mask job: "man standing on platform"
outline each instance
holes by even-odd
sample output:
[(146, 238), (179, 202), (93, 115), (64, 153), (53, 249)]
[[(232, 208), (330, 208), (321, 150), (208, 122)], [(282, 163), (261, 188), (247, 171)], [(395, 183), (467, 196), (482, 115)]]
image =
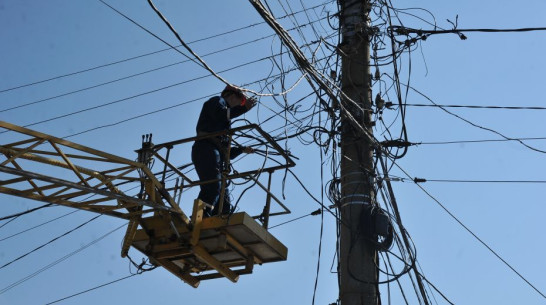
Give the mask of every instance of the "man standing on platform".
[[(221, 191), (221, 183), (222, 172), (226, 163), (227, 152), (229, 145), (229, 137), (226, 135), (219, 136), (196, 140), (192, 148), (192, 161), (199, 177), (200, 181), (218, 180), (214, 182), (200, 185), (200, 192), (198, 198), (207, 204), (205, 211), (205, 216), (210, 216), (218, 214), (218, 208)], [(252, 98), (247, 99), (242, 90), (234, 86), (228, 85), (222, 92), (220, 96), (213, 97), (206, 101), (203, 105), (196, 128), (197, 136), (202, 136), (210, 134), (229, 130), (231, 119), (239, 116), (245, 113), (255, 106), (256, 100)], [(252, 153), (253, 149), (249, 147), (236, 146), (231, 148), (229, 155), (230, 159), (234, 159), (242, 153)], [(221, 214), (229, 214), (231, 210), (230, 198), (226, 184), (224, 198), (224, 202)]]

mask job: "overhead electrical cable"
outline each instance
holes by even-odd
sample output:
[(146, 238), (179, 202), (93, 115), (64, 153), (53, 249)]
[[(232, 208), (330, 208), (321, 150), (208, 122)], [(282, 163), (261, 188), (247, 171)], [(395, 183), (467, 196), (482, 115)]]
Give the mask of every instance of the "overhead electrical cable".
[[(322, 245), (324, 229), (324, 194), (323, 190), (324, 180), (324, 157), (322, 152), (319, 148), (320, 160), (320, 182), (321, 190), (320, 188), (321, 200), (321, 209), (320, 216), (321, 220), (320, 224), (319, 241), (318, 248), (317, 263), (315, 279), (312, 300), (312, 305), (315, 305), (316, 294), (318, 286), (320, 269), (320, 265), (322, 249)], [(319, 111), (319, 126), (322, 119)]]
[(43, 244), (24, 254), (0, 266), (0, 270), (25, 257), (33, 253), (54, 242), (81, 228), (87, 224), (95, 220), (102, 215), (97, 215), (89, 220), (66, 232), (58, 236)]
[(457, 29), (457, 28), (449, 30), (430, 30), (416, 29), (408, 27), (402, 26), (390, 26), (389, 29), (399, 34), (403, 34), (412, 33), (420, 35), (427, 34), (425, 35), (446, 34), (453, 33), (458, 34), (464, 32), (473, 32), (496, 33), (524, 32), (542, 31), (546, 31), (546, 27), (532, 27), (524, 28), (502, 29), (481, 28), (467, 29)]
[(506, 106), (484, 105), (452, 105), (430, 104), (417, 104), (405, 103), (404, 106), (419, 107), (424, 107), (447, 108), (458, 108), (481, 109), (490, 109), (511, 110), (546, 110), (546, 107), (538, 106)]
[[(206, 63), (196, 54), (193, 51), (180, 37), (174, 30), (170, 24), (161, 14), (155, 7), (151, 1), (147, 1), (153, 9), (167, 25), (175, 35), (184, 48), (189, 51), (193, 58), (181, 51), (179, 49), (160, 37), (141, 25), (133, 19), (128, 16), (120, 11), (116, 9), (102, 0), (97, 0), (99, 1), (140, 28), (146, 32), (170, 47), (173, 50), (179, 53), (193, 62), (209, 71), (214, 74), (214, 73)], [(220, 80), (225, 83), (225, 81), (220, 76)]]
[[(67, 138), (83, 134), (89, 132), (104, 128), (106, 128), (114, 126), (130, 121), (143, 117), (168, 110), (185, 105), (190, 103), (199, 101), (216, 95), (215, 93), (204, 96), (183, 102), (173, 105), (148, 112), (135, 116), (108, 124), (106, 124), (88, 129), (80, 132), (70, 134), (61, 138)], [(249, 84), (257, 83), (264, 80), (264, 79), (256, 81)], [(298, 68), (294, 68), (295, 71)], [(209, 77), (209, 75), (206, 76)]]
[(267, 229), (269, 230), (273, 228), (281, 226), (298, 220), (305, 218), (309, 216), (315, 216), (320, 214), (322, 210), (318, 209), (310, 213), (295, 218), (278, 224), (273, 226), (271, 226)]
[[(75, 90), (73, 90), (50, 97), (30, 102), (25, 102), (18, 105), (0, 109), (0, 113), (5, 112), (37, 104), (45, 103), (44, 102), (78, 93), (118, 82), (164, 69), (189, 62), (191, 61), (188, 59), (180, 61), (159, 67), (116, 79), (90, 86)], [(276, 36), (272, 33), (271, 35), (265, 36), (249, 41), (238, 44), (215, 51), (210, 52), (203, 55), (205, 57), (220, 53), (263, 40)], [(268, 60), (274, 57), (283, 55), (287, 52), (283, 52), (264, 57), (260, 60)], [(227, 72), (226, 70), (218, 72), (219, 73)], [(313, 22), (318, 22), (322, 20), (314, 20)], [(255, 63), (255, 61), (247, 63), (250, 64)], [(313, 45), (319, 42), (317, 42), (312, 42)]]
[(82, 210), (75, 210), (73, 211), (57, 217), (48, 221), (42, 223), (26, 229), (17, 233), (10, 235), (1, 239), (0, 238), (0, 242), (1, 242), (19, 235), (24, 233), (42, 226), (72, 214)]
[(546, 140), (546, 137), (525, 137), (521, 138), (499, 139), (493, 139), (471, 140), (466, 140), (446, 141), (424, 142), (417, 142), (413, 144), (417, 145), (434, 145), (455, 144), (476, 143), (498, 142), (517, 141), (543, 140)]
[[(406, 125), (405, 123), (406, 119), (406, 110), (404, 105), (404, 101), (402, 97), (402, 91), (398, 65), (396, 55), (396, 42), (393, 35), (389, 35), (390, 42), (390, 46), (391, 54), (393, 59), (392, 62), (394, 74), (394, 88), (396, 96), (398, 102), (402, 128), (400, 137), (406, 141), (408, 141), (408, 135)], [(394, 158), (399, 159), (404, 157), (407, 153), (409, 147), (403, 147), (402, 146), (403, 150), (401, 154), (392, 155)], [(392, 26), (391, 9), (387, 4), (386, 9), (387, 15), (387, 19), (389, 26)], [(408, 78), (408, 86), (409, 84), (409, 76)], [(421, 292), (425, 298), (423, 291)], [(426, 299), (424, 303), (427, 303)], [(407, 72), (410, 73), (411, 71)], [(407, 98), (407, 91), (406, 96)]]
[[(178, 33), (172, 26), (169, 22), (155, 6), (151, 0), (147, 0), (150, 6), (168, 27), (182, 45), (193, 57), (192, 59), (187, 55), (176, 48), (166, 41), (150, 31), (145, 28), (132, 19), (109, 5), (102, 0), (98, 0), (106, 5), (148, 33), (169, 46), (187, 58), (199, 65), (205, 69), (213, 76), (225, 84), (235, 86), (226, 80), (216, 72), (196, 53), (192, 50), (186, 42), (184, 42)], [(256, 95), (263, 95), (259, 93), (245, 88), (240, 89), (244, 91), (250, 92)], [(283, 92), (282, 93), (278, 93), (275, 95), (282, 95), (287, 93)]]
[[(151, 0), (147, 0), (150, 6), (168, 27), (187, 51), (191, 53), (194, 58), (200, 63), (202, 67), (208, 71), (216, 78), (225, 84), (237, 87), (236, 85), (232, 84), (225, 79), (216, 72), (195, 52), (186, 44), (179, 34), (169, 22), (155, 6)], [(278, 93), (270, 94), (263, 94), (246, 88), (240, 87), (241, 91), (249, 92), (258, 96), (276, 96), (283, 95), (287, 94), (290, 90)], [(296, 82), (297, 85), (301, 79)], [(162, 41), (169, 44), (163, 40), (159, 38)], [(305, 76), (305, 74), (301, 77)]]
[(8, 224), (16, 220), (19, 216), (15, 217), (14, 217), (8, 220), (4, 223), (1, 225), (0, 224), (0, 229), (7, 225)]
[[(437, 179), (413, 178), (410, 182), (419, 183), (431, 182), (450, 183), (513, 183), (534, 184), (542, 184), (546, 183), (546, 180), (479, 180), (457, 179)], [(409, 179), (400, 178), (400, 182), (409, 182)], [(394, 179), (393, 182), (398, 180)]]
[[(65, 74), (34, 82), (25, 84), (10, 88), (0, 90), (0, 94), (1, 93), (18, 89), (46, 82), (79, 74), (110, 66), (134, 60), (140, 58), (171, 50), (173, 48), (167, 48), (140, 55), (109, 63), (93, 67), (78, 71)], [(263, 21), (252, 24), (223, 32), (195, 40), (187, 43), (192, 44), (208, 40), (219, 37), (236, 32), (247, 29), (252, 28), (258, 25), (265, 24), (265, 22)], [(333, 2), (335, 0), (330, 0), (307, 9), (309, 10), (313, 10), (319, 7), (321, 7)], [(281, 19), (289, 17), (289, 15), (278, 17)], [(293, 14), (299, 14), (304, 11), (298, 11)], [(174, 47), (181, 47), (181, 44)]]
[(0, 218), (0, 221), (12, 218), (20, 217), (19, 216), (31, 213), (41, 209), (53, 206), (55, 205), (51, 203), (50, 204), (46, 204), (29, 210), (22, 212), (21, 212), (7, 216), (4, 216)]
[(78, 296), (97, 289), (113, 284), (132, 277), (140, 274), (136, 273), (135, 273), (124, 277), (114, 280), (86, 290), (76, 293), (48, 303), (45, 305), (48, 305), (55, 304), (73, 297)]
[(84, 250), (100, 241), (116, 231), (126, 226), (126, 224), (122, 224), (122, 225), (108, 232), (96, 239), (82, 246), (70, 253), (56, 260), (23, 278), (20, 279), (1, 289), (0, 290), (0, 295), (6, 292), (27, 281), (41, 273), (51, 268), (60, 263)]
[(532, 150), (537, 152), (546, 154), (545, 150), (538, 149), (527, 144), (520, 140), (506, 136), (503, 134), (497, 131), (487, 127), (481, 126), (466, 119), (442, 107), (441, 107), (430, 98), (418, 90), (410, 86), (408, 87), (435, 105), (438, 105), (438, 108), (451, 115), (477, 128), (491, 132), (496, 134), (507, 140), (514, 140), (518, 142), (524, 146)]
[(446, 300), (449, 304), (453, 305), (456, 303), (454, 303), (447, 298), (444, 293), (443, 293), (432, 283), (424, 276), (422, 274), (420, 275), (427, 284), (431, 286), (434, 290), (440, 294), (444, 300)]
[[(353, 101), (339, 88), (333, 82), (323, 75), (308, 61), (292, 38), (280, 24), (275, 19), (259, 0), (249, 0), (258, 12), (277, 34), (285, 45), (289, 48), (299, 68), (306, 73), (309, 84), (313, 87), (313, 82), (317, 83), (321, 90), (323, 90), (333, 101), (337, 101), (338, 99), (336, 95), (329, 85), (335, 87), (344, 98), (362, 112), (365, 112), (357, 103)], [(353, 114), (346, 109), (343, 104), (338, 102), (338, 104), (352, 126), (369, 140), (374, 146), (378, 145), (376, 139), (354, 118)]]
[(308, 195), (317, 203), (323, 208), (323, 212), (325, 210), (329, 212), (338, 222), (344, 225), (348, 226), (347, 224), (342, 221), (338, 215), (336, 215), (327, 207), (319, 200), (315, 197), (312, 194), (305, 186), (303, 183), (292, 170), (288, 169), (288, 171), (296, 180)]
[[(528, 285), (545, 299), (546, 299), (546, 295), (537, 288), (511, 265), (494, 250), (484, 241), (479, 237), (457, 217), (450, 211), (436, 198), (431, 194), (419, 183), (415, 183), (425, 194), (435, 202), (453, 219), (463, 228), (469, 233), (480, 243), (485, 247), (506, 266), (511, 270)], [(412, 177), (402, 167), (395, 162), (392, 163), (405, 174), (408, 178)]]
[[(109, 102), (86, 108), (68, 113), (60, 115), (39, 121), (23, 125), (23, 127), (29, 127), (56, 120), (97, 109), (109, 106), (123, 102), (154, 93), (192, 82), (210, 77), (212, 75), (206, 74), (199, 77), (184, 81), (147, 91), (131, 96)], [(265, 60), (266, 60), (270, 57), (265, 57), (249, 62), (245, 63), (220, 71), (219, 73), (227, 72), (233, 70)], [(9, 131), (4, 131), (0, 133), (8, 132)], [(296, 83), (294, 86), (298, 84)]]
[[(220, 81), (227, 85), (232, 85), (228, 81), (214, 71), (199, 55), (193, 51), (187, 43), (183, 40), (179, 34), (173, 27), (170, 23), (155, 6), (151, 0), (146, 0), (150, 6), (163, 21), (168, 27), (182, 45), (200, 64), (204, 68), (208, 71)], [(161, 40), (158, 36), (157, 38)], [(103, 0), (98, 0), (101, 1)]]
[[(386, 184), (392, 208), (395, 214), (395, 220), (399, 228), (406, 248), (410, 250), (410, 245), (408, 236), (404, 226), (403, 226), (401, 218), (396, 199), (395, 200), (394, 192), (391, 185), (389, 180), (387, 180)], [(415, 265), (412, 266), (418, 285), (420, 293), (426, 304), (428, 304), (427, 297), (423, 283), (420, 275)], [(379, 158), (384, 176), (388, 177), (388, 169), (385, 162), (381, 156)], [(417, 259), (410, 254), (410, 260), (413, 261)]]
[(435, 141), (413, 142), (406, 142), (393, 140), (389, 140), (381, 142), (385, 147), (394, 146), (402, 146), (400, 145), (409, 146), (432, 145), (439, 145), (460, 144), (464, 144), (487, 143), (496, 142), (525, 141), (546, 140), (546, 137), (516, 137), (508, 139), (491, 139), (469, 140), (464, 140), (442, 141)]

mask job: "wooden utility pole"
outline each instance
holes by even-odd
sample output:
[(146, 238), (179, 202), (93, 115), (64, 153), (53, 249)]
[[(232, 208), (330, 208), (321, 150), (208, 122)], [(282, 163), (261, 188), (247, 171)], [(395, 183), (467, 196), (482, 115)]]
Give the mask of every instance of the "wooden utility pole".
[(374, 305), (379, 304), (377, 286), (378, 277), (377, 268), (377, 253), (373, 245), (367, 240), (363, 231), (362, 213), (368, 205), (375, 203), (375, 195), (373, 189), (373, 148), (370, 140), (354, 127), (356, 122), (362, 126), (372, 135), (371, 112), (370, 48), (369, 37), (369, 15), (370, 5), (369, 0), (338, 0), (341, 8), (340, 23), (343, 37), (340, 49), (342, 53), (342, 89), (344, 93), (341, 100), (342, 106), (346, 109), (342, 111), (341, 150), (341, 191), (340, 214), (342, 223), (340, 227), (340, 252), (339, 256), (340, 266), (340, 297), (341, 305)]

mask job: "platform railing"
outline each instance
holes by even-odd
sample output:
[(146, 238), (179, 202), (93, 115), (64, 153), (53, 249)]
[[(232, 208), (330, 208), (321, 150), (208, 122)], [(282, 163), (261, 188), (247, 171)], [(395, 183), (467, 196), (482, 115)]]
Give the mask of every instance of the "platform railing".
[[(260, 220), (266, 229), (267, 228), (270, 216), (289, 214), (290, 210), (271, 192), (271, 184), (272, 176), (275, 171), (282, 170), (295, 166), (295, 163), (287, 152), (268, 134), (255, 124), (252, 124), (234, 128), (227, 131), (212, 133), (148, 146), (149, 152), (143, 152), (144, 147), (136, 152), (140, 155), (148, 153), (162, 163), (160, 166), (162, 170), (156, 174), (164, 184), (167, 173), (174, 173), (177, 177), (177, 182), (175, 186), (166, 187), (165, 190), (173, 193), (173, 197), (178, 197), (187, 189), (204, 184), (221, 182), (221, 192), (217, 210), (220, 215), (225, 201), (225, 187), (229, 181), (240, 178), (252, 180), (261, 189), (266, 193), (266, 199), (262, 213), (252, 217)], [(171, 151), (181, 145), (195, 142), (195, 141), (211, 139), (217, 137), (228, 137), (228, 143), (224, 162), (225, 166), (220, 179), (216, 179), (204, 181), (193, 180), (185, 173), (170, 161)], [(255, 138), (259, 138), (261, 142), (253, 147), (266, 146), (278, 159), (273, 158), (269, 155), (264, 157), (269, 159), (270, 163), (274, 163), (256, 169), (239, 172), (235, 170), (231, 171), (230, 152), (231, 154), (231, 144), (237, 134), (252, 131), (256, 132), (260, 136)], [(269, 174), (267, 186), (260, 182), (256, 177), (263, 173)], [(270, 213), (271, 205), (272, 200), (279, 205), (282, 211), (273, 213)]]

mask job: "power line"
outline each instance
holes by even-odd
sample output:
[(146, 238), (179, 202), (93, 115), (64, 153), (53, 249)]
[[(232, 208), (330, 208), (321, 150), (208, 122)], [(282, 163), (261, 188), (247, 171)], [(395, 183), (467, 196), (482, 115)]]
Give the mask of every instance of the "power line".
[[(99, 108), (108, 105), (115, 103), (117, 103), (127, 99), (122, 99), (124, 100), (119, 100), (105, 104), (103, 104), (78, 111), (71, 113), (59, 116), (43, 121), (38, 122), (31, 124), (32, 125), (45, 122), (48, 121), (54, 120), (72, 115), (86, 111)], [(117, 123), (101, 126), (97, 128), (93, 128), (92, 130), (105, 127), (116, 125), (121, 122), (117, 122)], [(164, 88), (162, 88), (156, 90), (166, 89), (166, 87), (162, 87)], [(129, 120), (134, 119), (137, 117), (135, 117), (128, 119)], [(171, 107), (166, 108), (170, 110)], [(163, 109), (159, 111), (166, 110), (167, 109)], [(136, 97), (137, 96), (133, 96), (132, 98)], [(89, 130), (88, 130), (84, 132), (91, 131)], [(30, 126), (31, 125), (26, 125), (26, 126)], [(123, 120), (126, 121), (128, 121), (127, 120)], [(136, 95), (139, 96), (141, 95)]]
[[(37, 100), (6, 108), (0, 109), (0, 113), (9, 111), (41, 103), (62, 97), (63, 97), (100, 87), (146, 74), (189, 62), (190, 58), (185, 60), (155, 68), (105, 82), (79, 89), (70, 91), (50, 97), (44, 98)], [(276, 36), (272, 33), (271, 35), (265, 36), (218, 50), (207, 53), (201, 57), (205, 57), (217, 54), (263, 40)], [(270, 59), (271, 58), (284, 55), (287, 52), (281, 52), (260, 59), (257, 61)], [(320, 22), (326, 18), (321, 18), (310, 22), (313, 23)], [(252, 61), (245, 64), (252, 64), (258, 62), (256, 61)], [(227, 70), (220, 71), (219, 73), (227, 72), (230, 68)], [(191, 81), (202, 78), (195, 78), (190, 80)], [(305, 24), (301, 26), (306, 26), (310, 24)], [(290, 31), (295, 29), (293, 28), (288, 30)], [(205, 77), (211, 76), (209, 74)]]
[(21, 212), (0, 218), (0, 221), (12, 218), (14, 218), (27, 214), (31, 213), (44, 208), (53, 206), (55, 204), (50, 203), (50, 204), (43, 205), (39, 207), (35, 208), (22, 212)]
[[(102, 0), (97, 0), (102, 3), (111, 9), (131, 22), (146, 32), (162, 42), (167, 45), (172, 49), (195, 63), (208, 70), (212, 72), (206, 63), (200, 59), (182, 39), (175, 33), (184, 48), (192, 54), (195, 58), (190, 57), (168, 42), (146, 28), (141, 25), (133, 19), (126, 15), (121, 12)], [(160, 13), (156, 9), (156, 13), (162, 17)], [(171, 27), (169, 23), (165, 20), (169, 27)], [(155, 7), (149, 2), (151, 6), (155, 9)]]
[(277, 227), (293, 222), (304, 218), (310, 216), (315, 216), (321, 214), (321, 209), (319, 209), (312, 212), (287, 221), (281, 223), (270, 227), (267, 229), (269, 230), (273, 228)]
[(170, 106), (159, 109), (145, 113), (125, 119), (111, 123), (87, 129), (83, 131), (75, 133), (62, 137), (63, 139), (72, 137), (93, 131), (104, 128), (112, 127), (123, 123), (144, 117), (150, 115), (168, 110), (175, 108), (194, 102), (201, 100), (208, 97), (214, 96), (216, 94), (211, 94), (206, 96), (194, 99), (184, 102)]
[[(472, 122), (471, 121), (460, 116), (442, 107), (439, 106), (437, 107), (447, 113), (477, 128), (491, 132), (498, 135), (507, 140), (515, 140), (524, 146), (534, 151), (541, 153), (546, 154), (546, 151), (533, 147), (527, 144), (520, 140), (513, 138), (508, 137), (501, 133), (493, 129), (482, 126)], [(406, 85), (407, 88), (412, 90), (426, 99), (435, 105), (439, 105), (429, 97), (423, 93), (411, 86)]]
[(78, 253), (95, 244), (105, 238), (109, 235), (122, 228), (126, 226), (126, 224), (122, 224), (122, 225), (110, 231), (98, 238), (80, 247), (76, 250), (68, 254), (45, 266), (31, 274), (23, 278), (16, 281), (5, 287), (0, 290), (0, 295), (25, 282), (56, 265), (73, 256)]
[(293, 39), (271, 14), (269, 10), (264, 7), (260, 0), (249, 0), (257, 11), (277, 34), (283, 43), (290, 51), (292, 55), (292, 59), (303, 72), (306, 79), (311, 87), (315, 89), (314, 81), (328, 96), (339, 105), (341, 110), (348, 119), (350, 123), (358, 132), (366, 137), (374, 146), (377, 145), (377, 140), (355, 119), (353, 115), (346, 107), (343, 103), (338, 102), (338, 97), (332, 88), (334, 87), (350, 106), (363, 112), (365, 111), (353, 100), (349, 98), (331, 77), (326, 76), (319, 71), (314, 66), (304, 55)]
[[(310, 214), (320, 212), (320, 226), (319, 241), (318, 248), (317, 263), (315, 280), (312, 299), (312, 305), (315, 305), (316, 292), (318, 287), (320, 268), (321, 255), (322, 251), (322, 247), (324, 228), (324, 217), (323, 213), (324, 207)], [(321, 202), (324, 203), (324, 194), (322, 186), (324, 185), (324, 169), (323, 165), (324, 163), (322, 151), (319, 148), (320, 162), (321, 165), (320, 170), (320, 174), (321, 196)], [(319, 125), (322, 118), (319, 111)]]
[(427, 35), (443, 34), (452, 33), (459, 34), (463, 32), (474, 32), (497, 33), (520, 32), (546, 31), (546, 27), (533, 27), (525, 28), (503, 29), (490, 29), (486, 28), (464, 29), (438, 30), (428, 30), (416, 29), (403, 26), (390, 26), (389, 28), (398, 34), (405, 35), (412, 33), (420, 35), (426, 34)]
[(335, 214), (319, 200), (311, 194), (311, 192), (307, 189), (303, 183), (292, 170), (288, 169), (287, 168), (288, 171), (296, 180), (308, 195), (317, 203), (322, 207), (323, 211), (325, 210), (327, 211), (341, 224), (349, 226), (345, 223)]
[[(44, 123), (53, 121), (78, 114), (97, 109), (109, 106), (116, 104), (139, 97), (157, 92), (195, 81), (207, 78), (212, 76), (210, 74), (206, 74), (201, 76), (159, 88), (144, 92), (128, 97), (120, 99), (105, 103), (57, 116), (24, 125), (23, 127), (28, 127)], [(263, 61), (270, 59), (276, 56), (280, 56), (288, 52), (286, 51), (280, 53), (261, 58), (219, 71), (218, 73), (222, 73), (237, 69)], [(297, 70), (296, 68), (289, 70), (283, 73), (291, 72)], [(252, 83), (251, 84), (260, 82), (266, 80), (266, 79), (259, 80)], [(8, 110), (20, 107), (13, 107), (11, 108), (0, 111), (0, 112)], [(317, 60), (317, 62), (321, 62), (325, 58)], [(91, 88), (97, 87), (99, 85), (90, 87)], [(51, 98), (43, 100), (37, 102), (48, 100)], [(8, 131), (4, 131), (0, 133), (5, 133)], [(312, 42), (313, 44), (319, 42)], [(83, 91), (79, 90), (75, 92)], [(64, 94), (60, 96), (67, 95)]]
[[(18, 89), (43, 83), (75, 75), (80, 74), (126, 62), (167, 51), (172, 50), (172, 48), (167, 48), (159, 50), (116, 61), (101, 65), (53, 77), (46, 79), (21, 85), (5, 89), (0, 90), (0, 93), (2, 93)], [(241, 27), (198, 39), (188, 42), (188, 44), (192, 44), (208, 40), (230, 34), (243, 30), (251, 28), (265, 23), (264, 21), (256, 23)], [(307, 9), (306, 10), (312, 10), (324, 6), (333, 2), (335, 2), (331, 0), (318, 5), (312, 7)], [(282, 16), (277, 19), (283, 19), (288, 17), (293, 14)], [(295, 15), (301, 13), (305, 10), (293, 13)], [(176, 48), (183, 46), (181, 45), (177, 45)]]
[[(534, 106), (506, 106), (484, 105), (449, 105), (433, 104), (435, 105), (427, 104), (411, 104), (405, 103), (404, 106), (420, 107), (424, 107), (447, 108), (458, 108), (481, 109), (491, 109), (514, 110), (546, 110), (546, 107)], [(387, 109), (390, 106), (386, 105)]]
[(108, 282), (92, 288), (79, 292), (63, 298), (47, 303), (46, 305), (54, 304), (65, 300), (82, 294), (101, 288), (118, 282), (127, 279), (136, 275), (140, 275), (137, 273), (133, 274), (131, 274), (113, 281)]
[(132, 57), (117, 61), (97, 66), (90, 68), (57, 76), (47, 79), (13, 87), (6, 89), (0, 90), (0, 93), (2, 93), (18, 89), (35, 85), (55, 80), (88, 72), (102, 68), (126, 62), (147, 56), (166, 51), (172, 49), (168, 48), (168, 49), (159, 50), (153, 52)]
[[(183, 40), (179, 34), (170, 23), (163, 15), (154, 5), (152, 0), (147, 0), (149, 5), (165, 24), (187, 51), (195, 58), (194, 62), (202, 67), (206, 70), (213, 76), (220, 81), (225, 84), (235, 86), (217, 72), (215, 71)], [(135, 24), (143, 29), (169, 46), (170, 44), (141, 26), (139, 24)], [(263, 95), (259, 93), (245, 88), (240, 88), (241, 90), (252, 93), (256, 95)], [(283, 93), (271, 94), (274, 95), (284, 95), (288, 92), (281, 92)], [(131, 19), (122, 14), (126, 18), (132, 21)], [(180, 52), (180, 53), (187, 57), (188, 56)], [(103, 0), (98, 0), (100, 1), (104, 3)], [(297, 80), (296, 84), (300, 82)], [(174, 46), (173, 48), (178, 51)], [(300, 80), (304, 77), (302, 76)]]
[(449, 304), (453, 305), (456, 303), (451, 302), (437, 287), (426, 278), (423, 274), (419, 272), (420, 277), (425, 281), (426, 281), (428, 285), (429, 285), (437, 292), (441, 295), (443, 299), (447, 301)]
[[(415, 184), (430, 198), (435, 202), (453, 219), (462, 227), (469, 233), (480, 243), (484, 246), (495, 256), (517, 275), (519, 277), (544, 298), (546, 299), (546, 295), (539, 290), (528, 280), (522, 275), (504, 259), (484, 241), (480, 238), (452, 213), (436, 198), (418, 183)], [(392, 163), (403, 172), (407, 177), (411, 179), (411, 176), (400, 166), (395, 162)]]
[(73, 211), (57, 217), (48, 221), (42, 223), (32, 227), (6, 237), (0, 239), (0, 242), (12, 238), (21, 234), (29, 231), (42, 226), (46, 224), (50, 223), (59, 219), (65, 217), (69, 215), (77, 212), (81, 210), (76, 210), (74, 211)]
[[(187, 101), (163, 108), (148, 112), (135, 116), (112, 123), (99, 126), (65, 136), (62, 138), (67, 138), (79, 135), (100, 129), (114, 126), (130, 121), (143, 117), (168, 110), (178, 107), (207, 98), (214, 96), (216, 93), (211, 94)], [(268, 79), (266, 78), (259, 80), (255, 81), (246, 85), (258, 83)], [(288, 71), (294, 71), (298, 69), (295, 68)], [(210, 77), (210, 75), (206, 75), (208, 76), (203, 77)]]
[(0, 228), (2, 228), (13, 221), (17, 219), (19, 216), (15, 216), (17, 217), (14, 217), (5, 222), (4, 224), (0, 225)]
[[(159, 88), (144, 92), (128, 97), (86, 108), (68, 113), (60, 115), (39, 121), (24, 125), (23, 127), (28, 127), (33, 126), (44, 123), (53, 121), (89, 111), (109, 106), (140, 97), (161, 91), (181, 85), (202, 79), (210, 77), (212, 75), (207, 74), (192, 79), (176, 83)], [(265, 60), (269, 59), (271, 56), (267, 57), (261, 58), (260, 59), (245, 63), (218, 72), (221, 73), (240, 68), (241, 67), (259, 62)], [(4, 133), (8, 131), (6, 131), (0, 133)]]
[(455, 144), (476, 143), (498, 142), (517, 141), (542, 140), (546, 140), (546, 137), (526, 137), (525, 138), (521, 138), (499, 139), (493, 139), (471, 140), (466, 140), (446, 141), (424, 142), (418, 142), (412, 144), (416, 145), (434, 145)]
[[(104, 4), (148, 33), (164, 43), (170, 46), (171, 48), (184, 56), (197, 64), (209, 72), (213, 76), (219, 80), (223, 83), (227, 85), (233, 85), (225, 79), (211, 68), (181, 37), (171, 24), (155, 6), (151, 0), (146, 0), (150, 6), (154, 11), (167, 26), (172, 33), (182, 45), (194, 58), (191, 58), (166, 41), (142, 26), (138, 23), (118, 10), (109, 5), (102, 0), (97, 0)], [(241, 88), (243, 91), (250, 92), (256, 95), (262, 95), (259, 93), (253, 91), (249, 89)], [(287, 93), (285, 92), (281, 93), (275, 94), (273, 95), (283, 95)]]
[[(435, 182), (446, 183), (518, 183), (541, 184), (546, 183), (546, 180), (475, 180), (453, 179), (431, 179), (417, 178), (413, 178), (411, 181), (415, 183)], [(401, 178), (401, 182), (409, 182), (409, 180)]]
[(21, 259), (37, 251), (42, 248), (71, 233), (81, 228), (87, 224), (95, 220), (102, 215), (97, 215), (89, 220), (66, 232), (41, 245), (30, 251), (20, 256), (1, 266), (0, 265), (0, 270)]

